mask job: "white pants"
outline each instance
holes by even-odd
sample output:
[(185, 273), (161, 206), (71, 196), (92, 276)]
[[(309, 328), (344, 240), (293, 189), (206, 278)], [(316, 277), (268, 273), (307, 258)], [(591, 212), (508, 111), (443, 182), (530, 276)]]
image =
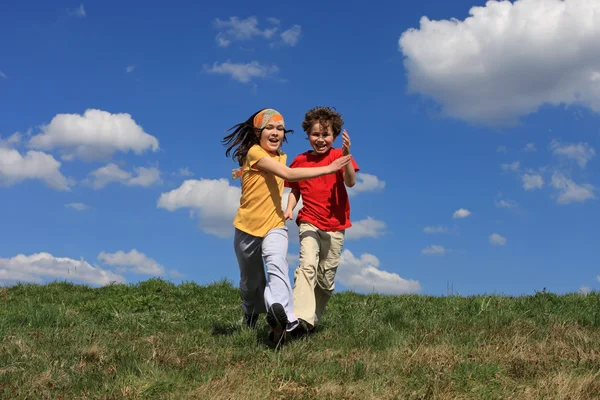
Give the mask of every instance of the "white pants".
[(281, 227), (270, 230), (264, 237), (252, 236), (236, 228), (234, 238), (234, 247), (240, 270), (240, 289), (243, 311), (247, 314), (257, 314), (264, 313), (273, 303), (279, 303), (284, 307), (289, 322), (287, 330), (293, 329), (298, 323), (294, 311), (292, 287), (288, 275), (288, 266), (286, 258), (288, 247), (288, 227)]

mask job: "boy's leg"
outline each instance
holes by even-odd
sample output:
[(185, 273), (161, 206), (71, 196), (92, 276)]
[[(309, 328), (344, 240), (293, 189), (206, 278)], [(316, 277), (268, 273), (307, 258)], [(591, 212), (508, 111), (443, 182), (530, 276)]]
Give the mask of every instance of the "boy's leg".
[(240, 271), (240, 292), (242, 300), (242, 308), (245, 314), (249, 316), (257, 315), (265, 312), (264, 292), (266, 284), (266, 280), (261, 251), (261, 246), (263, 238), (252, 236), (235, 228), (234, 243), (234, 248)]
[(293, 329), (297, 324), (297, 319), (294, 313), (294, 305), (292, 287), (289, 279), (287, 259), (288, 241), (288, 233), (287, 226), (270, 230), (265, 237), (262, 244), (262, 254), (267, 271), (268, 277), (264, 295), (266, 310), (270, 310), (274, 304), (280, 304), (284, 309), (288, 321), (287, 330)]
[(315, 323), (315, 312), (316, 308), (315, 297), (315, 288), (317, 276), (317, 267), (319, 262), (320, 242), (318, 228), (311, 224), (305, 222), (301, 222), (299, 228), (300, 243), (299, 260), (299, 265), (296, 269), (294, 275), (294, 287), (293, 291), (296, 316), (305, 321), (313, 327)]
[(322, 242), (327, 243), (327, 249), (321, 252), (321, 259), (318, 266), (317, 283), (315, 288), (316, 308), (316, 323), (320, 320), (324, 312), (328, 302), (334, 290), (335, 286), (334, 280), (340, 260), (342, 250), (344, 245), (345, 231), (343, 231), (325, 232), (323, 233), (329, 237)]

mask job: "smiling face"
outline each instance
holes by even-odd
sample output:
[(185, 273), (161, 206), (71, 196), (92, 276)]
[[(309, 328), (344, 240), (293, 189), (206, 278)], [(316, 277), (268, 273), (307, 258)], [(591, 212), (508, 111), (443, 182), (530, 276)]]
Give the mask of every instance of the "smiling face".
[(317, 120), (312, 126), (308, 134), (308, 138), (311, 146), (315, 154), (323, 154), (327, 152), (332, 147), (334, 140), (333, 130), (330, 123), (327, 127), (323, 126)]
[(265, 150), (271, 153), (275, 154), (282, 144), (285, 134), (285, 127), (282, 121), (275, 121), (277, 122), (270, 121), (258, 135), (259, 141), (260, 146)]

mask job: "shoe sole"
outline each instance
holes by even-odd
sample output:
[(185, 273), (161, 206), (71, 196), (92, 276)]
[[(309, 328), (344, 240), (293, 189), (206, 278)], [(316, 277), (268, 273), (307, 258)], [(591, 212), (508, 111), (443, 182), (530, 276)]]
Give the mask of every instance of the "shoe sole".
[(272, 330), (269, 336), (271, 340), (279, 342), (285, 340), (286, 328), (287, 328), (288, 320), (285, 310), (281, 304), (277, 303), (271, 305), (271, 306), (267, 313), (266, 320)]

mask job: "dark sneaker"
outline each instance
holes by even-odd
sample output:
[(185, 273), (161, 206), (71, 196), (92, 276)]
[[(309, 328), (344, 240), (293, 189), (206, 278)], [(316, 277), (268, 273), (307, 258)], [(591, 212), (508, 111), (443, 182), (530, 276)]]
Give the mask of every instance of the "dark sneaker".
[(258, 319), (258, 314), (244, 314), (243, 321), (246, 328), (250, 329), (254, 329), (256, 326)]
[(285, 341), (286, 329), (288, 323), (288, 319), (284, 307), (278, 303), (272, 304), (267, 312), (266, 320), (270, 327), (269, 338), (271, 341), (277, 344), (281, 344)]
[(299, 339), (307, 337), (314, 329), (312, 326), (305, 321), (301, 319), (298, 319), (298, 324), (290, 333), (290, 334), (293, 339)]

